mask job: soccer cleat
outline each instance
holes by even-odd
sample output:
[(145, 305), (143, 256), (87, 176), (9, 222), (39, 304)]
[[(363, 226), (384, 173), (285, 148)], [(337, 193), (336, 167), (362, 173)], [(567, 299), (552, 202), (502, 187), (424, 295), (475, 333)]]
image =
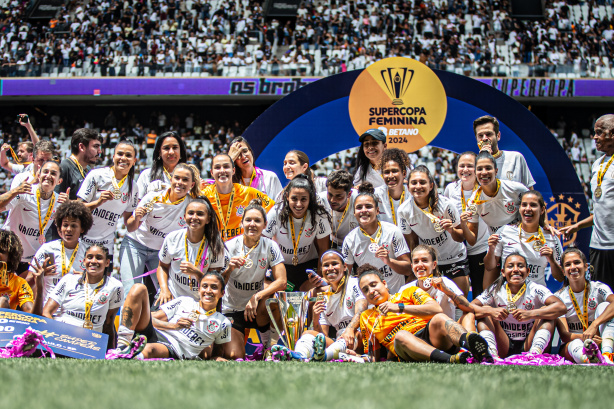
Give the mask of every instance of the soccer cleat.
[(471, 354), (477, 361), (479, 363), (486, 362), (491, 363), (495, 362), (489, 350), (488, 343), (482, 336), (475, 332), (472, 332), (467, 335), (468, 349)]
[(350, 355), (346, 353), (339, 353), (339, 360), (346, 362), (365, 363), (365, 359), (359, 356)]
[(468, 359), (471, 358), (471, 353), (467, 351), (461, 351), (456, 354), (451, 356), (450, 361), (451, 364), (466, 364), (468, 363)]
[(147, 338), (143, 335), (137, 335), (131, 340), (130, 344), (125, 345), (112, 350), (109, 350), (106, 355), (106, 359), (134, 359), (137, 355), (141, 353), (145, 347), (147, 343)]
[(588, 362), (596, 364), (609, 364), (608, 360), (603, 356), (600, 350), (598, 345), (591, 339), (586, 339), (588, 340), (584, 341), (583, 354), (587, 358)]
[(292, 351), (283, 345), (274, 345), (271, 349), (271, 354), (274, 361), (290, 361), (295, 360), (300, 361), (304, 361), (304, 358), (296, 352)]
[(316, 361), (324, 361), (326, 358), (326, 339), (323, 333), (319, 333), (313, 340), (313, 347), (314, 351), (313, 360)]

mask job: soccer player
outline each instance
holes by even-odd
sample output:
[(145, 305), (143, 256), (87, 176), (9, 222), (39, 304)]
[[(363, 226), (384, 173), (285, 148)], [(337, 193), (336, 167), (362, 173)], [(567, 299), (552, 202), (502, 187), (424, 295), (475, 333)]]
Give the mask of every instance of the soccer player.
[(364, 182), (369, 182), (376, 188), (385, 184), (380, 171), (379, 173), (382, 155), (386, 147), (386, 135), (379, 129), (369, 129), (362, 134), (359, 138), (361, 145), (358, 151), (356, 166), (354, 173), (354, 185), (357, 186)]
[(392, 293), (396, 293), (405, 283), (406, 276), (413, 277), (411, 268), (410, 251), (399, 227), (387, 222), (380, 222), (377, 218), (379, 211), (377, 198), (374, 194), (374, 189), (370, 182), (365, 182), (359, 186), (359, 192), (354, 205), (354, 215), (360, 225), (350, 232), (344, 240), (342, 253), (347, 264), (351, 266), (355, 264), (359, 266), (368, 263), (378, 268), (384, 278), (387, 282)]
[(20, 262), (23, 251), (22, 245), (18, 237), (14, 232), (6, 230), (0, 230), (0, 308), (11, 309), (19, 309), (25, 312), (40, 315), (43, 309), (35, 309), (33, 292), (26, 280), (18, 276), (15, 272)]
[(170, 131), (159, 135), (156, 139), (152, 156), (153, 160), (152, 167), (146, 169), (141, 172), (137, 180), (138, 196), (139, 201), (148, 193), (165, 191), (171, 184), (171, 176), (178, 163), (185, 163), (187, 160), (187, 150), (184, 142), (175, 131)]
[(529, 274), (526, 257), (518, 253), (510, 253), (503, 263), (502, 276), (487, 290), (471, 302), (480, 307), (490, 307), (477, 314), (479, 334), (488, 342), (491, 355), (496, 358), (503, 358), (521, 353), (526, 351), (537, 354), (543, 353), (548, 347), (555, 328), (554, 320), (566, 312), (565, 305), (545, 287), (526, 279)]
[(352, 188), (353, 184), (352, 177), (350, 173), (344, 170), (338, 170), (331, 173), (326, 180), (327, 192), (321, 192), (318, 196), (332, 217), (331, 224), (332, 231), (331, 236), (332, 248), (341, 248), (345, 238), (352, 230), (359, 225), (354, 215), (354, 205), (358, 192)]
[[(113, 158), (113, 166), (94, 169), (87, 174), (77, 195), (91, 211), (94, 223), (88, 233), (83, 236), (83, 242), (87, 245), (100, 244), (106, 247), (112, 259), (114, 251), (114, 242), (117, 223), (122, 216), (126, 224), (138, 204), (137, 193), (137, 186), (134, 178), (137, 150), (131, 142), (125, 140), (118, 143), (115, 148)], [(113, 264), (112, 260), (109, 267), (111, 272)]]
[(231, 341), (231, 322), (216, 310), (224, 294), (225, 283), (223, 278), (217, 271), (207, 271), (199, 282), (199, 299), (195, 300), (191, 297), (180, 297), (160, 306), (159, 310), (151, 313), (147, 289), (143, 284), (135, 284), (128, 294), (121, 312), (121, 319), (118, 331), (118, 348), (109, 355), (115, 358), (133, 359), (168, 358), (185, 360), (190, 359), (211, 359), (224, 360), (214, 353), (214, 344), (221, 345)]
[(288, 286), (297, 290), (306, 291), (320, 284), (320, 277), (310, 276), (304, 272), (308, 269), (320, 271), (319, 264), (319, 259), (324, 252), (330, 248), (330, 236), (331, 232), (330, 217), (323, 206), (317, 201), (315, 187), (311, 179), (306, 175), (298, 175), (292, 179), (284, 191), (283, 200), (272, 208), (267, 215), (268, 223), (263, 235), (272, 239), (278, 244), (283, 255), (287, 276)]
[(207, 186), (202, 190), (202, 194), (208, 198), (211, 203), (220, 223), (220, 228), (223, 240), (227, 241), (241, 234), (242, 234), (241, 220), (245, 209), (253, 199), (258, 198), (262, 200), (264, 207), (268, 210), (273, 206), (274, 202), (265, 194), (255, 188), (232, 182), (235, 174), (235, 170), (232, 159), (228, 154), (220, 154), (213, 157), (211, 174), (216, 183)]
[[(359, 286), (368, 303), (374, 306), (360, 315), (360, 325), (364, 349), (375, 362), (379, 361), (380, 346), (384, 347), (393, 355), (404, 361), (428, 361), (444, 363), (467, 363), (467, 359), (472, 356), (479, 362), (492, 361), (486, 341), (477, 333), (469, 333), (460, 325), (443, 313), (438, 303), (418, 287), (408, 287), (403, 292), (392, 295), (378, 270), (366, 263), (358, 271)], [(460, 347), (467, 349), (470, 353), (460, 352)]]
[(385, 184), (375, 188), (375, 194), (378, 199), (378, 206), (380, 213), (378, 217), (380, 221), (385, 221), (399, 226), (398, 222), (399, 218), (398, 214), (399, 208), (405, 201), (410, 199), (410, 194), (408, 189), (404, 182), (407, 175), (407, 169), (410, 164), (409, 158), (405, 152), (399, 149), (394, 148), (384, 150), (381, 158), (379, 167)]
[(436, 248), (439, 261), (439, 268), (443, 276), (453, 280), (466, 296), (469, 288), (469, 269), (466, 248), (463, 242), (466, 236), (472, 245), (475, 239), (466, 221), (462, 220), (454, 203), (446, 197), (439, 194), (432, 175), (426, 166), (420, 165), (413, 169), (409, 175), (409, 191), (412, 197), (401, 205), (398, 212), (400, 228), (410, 248), (414, 248), (419, 243), (430, 245)]
[[(326, 191), (326, 178), (322, 177), (316, 177), (313, 173), (310, 167), (310, 161), (308, 157), (303, 151), (293, 150), (287, 153), (284, 159), (283, 166), (283, 172), (286, 178), (290, 181), (300, 174), (304, 174), (311, 179), (314, 184), (317, 194)], [(281, 193), (276, 199), (277, 202), (282, 200)]]
[(25, 181), (32, 183), (37, 177), (40, 167), (45, 163), (49, 161), (55, 160), (54, 158), (57, 154), (55, 145), (50, 140), (44, 140), (36, 143), (33, 150), (33, 159), (32, 163), (26, 166), (23, 171), (16, 175), (11, 182), (11, 189), (15, 188)]
[[(28, 142), (22, 142), (17, 145), (17, 151), (16, 153), (9, 144), (5, 143), (0, 147), (0, 166), (9, 172), (13, 175), (19, 174), (25, 170), (27, 166), (31, 164), (33, 159), (33, 148), (34, 146), (32, 142), (26, 141)], [(6, 151), (10, 151), (15, 163), (10, 162), (7, 157)]]
[(235, 173), (233, 177), (233, 182), (237, 183), (257, 189), (271, 198), (276, 198), (282, 190), (281, 182), (274, 172), (255, 167), (253, 151), (247, 140), (240, 136), (238, 136), (231, 141), (228, 154), (234, 162), (235, 166)]
[(519, 212), (521, 219), (517, 224), (504, 225), (494, 234), (488, 238), (488, 252), (484, 260), (485, 268), (487, 272), (484, 282), (487, 286), (491, 285), (499, 275), (499, 265), (501, 258), (505, 259), (510, 253), (517, 252), (523, 255), (527, 258), (529, 274), (528, 279), (538, 284), (546, 286), (545, 269), (549, 263), (553, 277), (558, 281), (563, 281), (563, 273), (560, 266), (560, 259), (563, 251), (560, 240), (547, 229), (545, 224), (546, 212), (546, 205), (540, 192), (533, 190), (522, 192), (520, 199), (520, 208)]
[[(562, 264), (567, 284), (555, 294), (563, 301), (567, 309), (566, 313), (557, 319), (557, 327), (563, 344), (560, 349), (560, 354), (573, 362), (580, 363), (613, 363), (614, 331), (614, 295), (610, 287), (598, 281), (591, 281), (586, 279), (586, 274), (588, 267), (585, 255), (579, 249), (571, 247), (562, 254)], [(594, 341), (601, 339), (601, 354), (599, 354), (600, 349)]]
[[(270, 336), (270, 318), (267, 312), (265, 301), (279, 291), (285, 291), (287, 286), (286, 270), (283, 256), (277, 242), (261, 235), (267, 224), (266, 212), (262, 205), (261, 199), (253, 199), (244, 211), (241, 223), (244, 233), (232, 239), (226, 243), (230, 260), (229, 266), (224, 275), (227, 285), (222, 304), (222, 313), (232, 321), (232, 335), (231, 340), (224, 348), (224, 357), (231, 359), (245, 358), (245, 330), (255, 328), (260, 332), (263, 345), (267, 346)], [(265, 279), (269, 268), (271, 272), (272, 283)]]
[(496, 161), (497, 173), (498, 178), (504, 179), (521, 183), (528, 188), (531, 189), (535, 182), (533, 178), (523, 155), (518, 152), (499, 150), (498, 145), (501, 138), (501, 134), (499, 130), (499, 123), (497, 119), (491, 116), (486, 115), (476, 119), (473, 123), (473, 127), (480, 151), (485, 151), (491, 154)]
[(203, 274), (210, 270), (220, 272), (226, 269), (228, 261), (219, 230), (217, 218), (208, 199), (201, 197), (196, 197), (186, 206), (184, 216), (186, 227), (179, 230), (172, 231), (165, 237), (159, 253), (159, 264), (157, 270), (157, 277), (160, 288), (158, 303), (164, 304), (178, 297), (184, 296), (199, 300), (198, 285)]

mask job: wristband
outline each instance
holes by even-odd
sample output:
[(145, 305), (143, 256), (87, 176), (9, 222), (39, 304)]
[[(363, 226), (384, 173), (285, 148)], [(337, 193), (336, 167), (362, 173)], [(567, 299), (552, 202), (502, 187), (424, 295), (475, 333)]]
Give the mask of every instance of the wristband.
[(399, 313), (403, 313), (404, 311), (404, 303), (398, 303), (397, 305), (399, 309)]

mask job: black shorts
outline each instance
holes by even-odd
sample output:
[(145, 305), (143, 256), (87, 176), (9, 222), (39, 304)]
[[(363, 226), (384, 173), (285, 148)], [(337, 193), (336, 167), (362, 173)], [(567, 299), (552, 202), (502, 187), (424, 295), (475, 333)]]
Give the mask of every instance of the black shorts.
[(255, 320), (250, 322), (246, 320), (244, 315), (244, 311), (237, 311), (233, 312), (229, 312), (222, 314), (230, 320), (232, 324), (232, 328), (244, 334), (246, 329), (257, 329), (261, 333), (268, 331), (270, 327), (270, 323), (263, 326), (258, 326)]
[(177, 360), (181, 359), (177, 353), (172, 345), (154, 328), (153, 323), (151, 317), (147, 326), (144, 331), (139, 331), (138, 333), (147, 337), (147, 343), (157, 343), (165, 346), (169, 353), (169, 358)]
[(508, 349), (507, 356), (523, 354), (521, 353), (524, 352), (524, 347), (526, 339), (524, 340), (513, 340), (508, 336), (509, 345)]
[[(430, 334), (429, 330), (430, 326), (430, 320), (425, 327), (413, 334), (413, 335), (429, 344), (429, 345), (433, 346), (430, 340)], [(443, 352), (445, 352), (452, 355), (457, 353), (461, 350), (460, 349), (459, 347), (453, 345), (452, 347), (445, 351)]]
[(485, 268), (484, 263), (484, 257), (486, 256), (486, 252), (473, 255), (468, 255), (468, 261), (469, 265), (471, 286), (472, 294), (473, 299), (477, 298), (483, 291), (483, 280)]
[(469, 268), (469, 263), (467, 258), (455, 263), (444, 265), (438, 265), (439, 270), (442, 276), (452, 279), (459, 277), (463, 277), (468, 276), (470, 271)]
[(614, 288), (614, 249), (610, 250), (603, 250), (590, 248), (590, 256), (589, 254), (590, 263), (594, 268), (592, 280), (595, 281), (600, 281), (605, 284), (607, 284), (610, 288)]
[(310, 269), (316, 271), (318, 266), (318, 259), (314, 259), (303, 263), (301, 263), (296, 266), (292, 264), (285, 264), (287, 280), (289, 286), (294, 285), (293, 291), (298, 291), (304, 282), (308, 281), (309, 277), (305, 270)]

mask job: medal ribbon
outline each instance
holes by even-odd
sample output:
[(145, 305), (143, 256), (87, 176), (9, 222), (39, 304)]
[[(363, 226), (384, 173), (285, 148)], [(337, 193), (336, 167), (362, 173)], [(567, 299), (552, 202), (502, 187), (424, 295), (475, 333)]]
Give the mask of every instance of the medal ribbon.
[(252, 247), (251, 248), (247, 253), (242, 254), (242, 258), (244, 259), (248, 259), (247, 258), (252, 251), (259, 245), (259, 241), (260, 241), (259, 239), (258, 242)]
[[(533, 235), (526, 240), (526, 243), (530, 243), (534, 241), (538, 241), (543, 245), (545, 245), (546, 241), (543, 231), (541, 227), (538, 227), (538, 233), (537, 235)], [(523, 232), (522, 223), (520, 223), (519, 228), (519, 233), (518, 238), (519, 236), (519, 242), (522, 242), (521, 238), (522, 230)]]
[(433, 273), (432, 273), (427, 277), (418, 278), (419, 281), (425, 281), (426, 279), (433, 278), (434, 274), (433, 276)]
[[(397, 224), (396, 220), (396, 216), (395, 211), (393, 199), (390, 194), (389, 189), (388, 191), (388, 196), (390, 204), (393, 222), (393, 224)], [(403, 191), (402, 194), (400, 198), (400, 202), (401, 204), (404, 202), (405, 198), (405, 190), (403, 187)]]
[(605, 169), (603, 169), (603, 163), (605, 160), (605, 156), (603, 157), (601, 161), (599, 170), (597, 174), (597, 187), (600, 187), (602, 183), (604, 175), (605, 175), (609, 167), (614, 159), (614, 155), (612, 155), (612, 156), (608, 161), (605, 167)]
[(39, 228), (40, 235), (44, 235), (44, 230), (47, 225), (49, 221), (54, 207), (55, 201), (55, 194), (52, 193), (48, 209), (43, 222), (42, 220), (41, 209), (41, 199), (40, 188), (36, 190), (37, 208), (38, 210)]
[[(336, 225), (335, 232), (334, 230), (333, 235), (336, 239), (337, 237), (337, 233), (345, 217), (350, 206), (350, 197), (348, 197), (348, 202), (347, 200), (346, 206), (341, 217), (339, 221)], [(335, 225), (334, 220), (335, 214), (334, 210), (333, 212), (333, 228)]]
[[(247, 186), (258, 189), (257, 188), (257, 187), (263, 174), (262, 171), (258, 168), (254, 166), (254, 168), (251, 175), (249, 183)], [(243, 179), (242, 177), (241, 179), (241, 183), (244, 184)]]
[(512, 298), (511, 291), (508, 284), (506, 282), (506, 288), (507, 294), (508, 304), (514, 304), (515, 306), (516, 301), (525, 293), (526, 289), (526, 281), (518, 292), (514, 297), (513, 296)]
[(156, 202), (173, 205), (175, 205), (179, 204), (183, 202), (187, 196), (187, 195), (178, 200), (174, 202), (171, 202), (170, 197), (170, 187), (159, 202), (161, 196), (158, 196), (154, 199), (157, 199)]
[[(196, 257), (193, 264), (197, 266), (200, 260), (202, 260), (204, 250), (206, 241), (206, 240), (203, 236), (203, 238), (200, 242)], [(189, 255), (189, 251), (187, 235), (187, 231), (186, 230), (185, 241), (185, 251), (186, 261), (190, 262)], [(193, 290), (191, 277), (188, 277), (189, 282), (190, 286), (190, 290)], [(201, 270), (202, 272), (202, 267)]]
[(202, 312), (196, 310), (192, 311), (192, 314), (196, 315), (198, 320), (200, 315), (210, 316), (216, 312), (216, 309), (213, 309), (208, 311)]
[(11, 146), (9, 146), (9, 150), (12, 157), (17, 164), (26, 165), (28, 165), (32, 163), (31, 161), (27, 162), (28, 161), (23, 161), (23, 162), (20, 160)]
[(2, 285), (8, 287), (9, 283), (9, 275), (7, 270), (7, 266), (6, 262), (0, 261), (0, 285)]
[(62, 239), (61, 245), (62, 267), (62, 277), (66, 275), (70, 270), (70, 268), (71, 268), (77, 253), (79, 247), (79, 243), (77, 243), (77, 245), (73, 251), (73, 252), (67, 265), (66, 260), (66, 255), (64, 242)]
[(216, 203), (218, 208), (217, 212), (219, 219), (222, 224), (222, 239), (225, 239), (227, 235), (226, 227), (229, 223), (232, 211), (232, 208), (234, 200), (235, 191), (234, 187), (233, 187), (228, 204), (226, 216), (224, 219), (222, 216), (223, 209), (222, 207), (219, 195), (216, 187), (214, 190)]
[(429, 205), (427, 210), (426, 211), (423, 209), (419, 207), (418, 207), (429, 219), (433, 224), (439, 223), (439, 218), (435, 216), (432, 212), (432, 209), (430, 205)]
[(87, 272), (85, 275), (84, 287), (85, 293), (85, 322), (91, 322), (91, 309), (93, 305), (93, 300), (96, 296), (102, 287), (104, 283), (104, 278), (97, 284), (93, 294), (92, 298), (90, 298), (89, 289), (89, 283), (87, 279)]
[(172, 180), (171, 175), (163, 165), (163, 171), (169, 182), (169, 184)]
[(70, 159), (74, 162), (83, 178), (85, 178), (85, 173), (83, 168), (77, 159), (73, 154), (72, 156), (71, 154)]
[[(466, 209), (469, 201), (465, 199), (464, 192), (464, 190), (461, 183), (460, 187), (461, 203), (461, 207), (463, 213)], [(475, 186), (473, 190), (472, 188), (472, 193), (470, 197), (473, 196), (473, 192), (475, 192)]]
[(109, 169), (111, 174), (111, 181), (114, 188), (114, 189), (118, 190), (122, 187), (126, 180), (128, 175), (124, 176), (119, 183), (115, 177), (114, 167), (110, 167)]
[(359, 227), (362, 234), (369, 238), (370, 242), (379, 245), (379, 241), (382, 235), (383, 230), (381, 226), (381, 224), (378, 220), (378, 229), (376, 233), (376, 237), (372, 238), (362, 227)]
[(477, 189), (475, 196), (476, 197), (473, 201), (474, 204), (477, 205), (483, 204), (491, 200), (497, 195), (499, 191), (501, 186), (501, 182), (500, 179), (497, 179), (497, 188), (495, 192), (495, 193), (491, 199), (484, 200), (480, 200), (480, 199), (483, 189), (481, 186)]
[(302, 220), (298, 238), (295, 237), (295, 231), (293, 218), (290, 214), (288, 222), (290, 226), (291, 232), (291, 236), (293, 247), (293, 256), (297, 258), (298, 258), (297, 252), (298, 248), (298, 245), (300, 241), (300, 238), (304, 229), (307, 213), (306, 213), (303, 218)]
[(582, 325), (584, 332), (588, 329), (589, 324), (588, 317), (588, 304), (589, 292), (590, 288), (588, 282), (585, 282), (584, 294), (583, 305), (583, 310), (580, 310), (579, 304), (570, 285), (568, 289), (571, 300), (577, 315)]

